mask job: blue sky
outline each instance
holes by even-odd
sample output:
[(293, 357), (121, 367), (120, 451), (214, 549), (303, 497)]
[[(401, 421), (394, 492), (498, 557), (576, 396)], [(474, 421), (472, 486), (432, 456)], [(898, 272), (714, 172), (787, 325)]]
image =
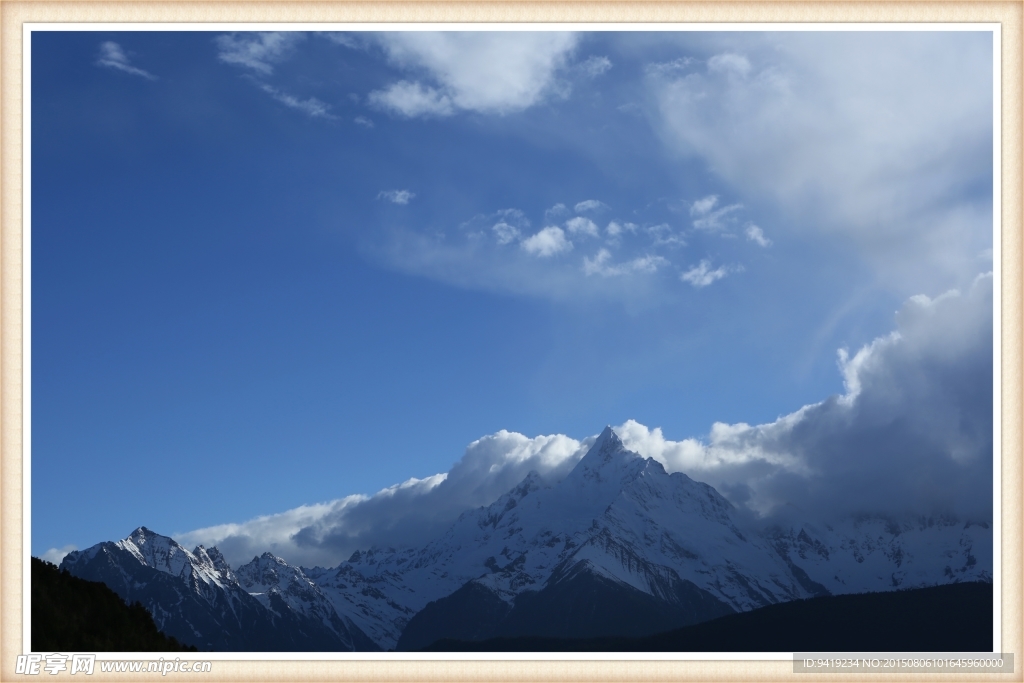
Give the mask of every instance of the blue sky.
[[(913, 357), (876, 343), (897, 331), (911, 341), (910, 309), (952, 310), (949, 295), (985, 302), (977, 277), (992, 270), (992, 37), (986, 32), (546, 32), (386, 33), (34, 32), (32, 38), (32, 553), (122, 538), (138, 525), (179, 534), (374, 492), (407, 480), (456, 471), (482, 449), (480, 437), (513, 431), (535, 447), (538, 435), (564, 435), (558, 463), (606, 425), (634, 425), (637, 443), (653, 435), (710, 448), (725, 438), (712, 425), (767, 425), (830, 396), (857, 396), (858, 350), (874, 349), (876, 359)], [(985, 337), (947, 362), (946, 400), (976, 407), (991, 379), (991, 353), (976, 357)], [(985, 449), (974, 425), (944, 439), (943, 454)], [(715, 481), (741, 503), (758, 487), (737, 480)], [(991, 341), (991, 311), (976, 323)]]

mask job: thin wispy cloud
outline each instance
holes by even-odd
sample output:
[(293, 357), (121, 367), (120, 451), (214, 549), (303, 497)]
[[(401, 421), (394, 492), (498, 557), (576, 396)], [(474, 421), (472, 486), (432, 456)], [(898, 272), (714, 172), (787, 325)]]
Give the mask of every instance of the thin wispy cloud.
[(600, 249), (593, 258), (584, 257), (583, 264), (584, 273), (588, 276), (598, 275), (604, 277), (615, 277), (638, 273), (653, 274), (660, 268), (669, 264), (668, 260), (660, 256), (652, 255), (647, 255), (617, 264), (612, 263), (612, 253), (607, 249)]
[(593, 55), (578, 64), (574, 67), (579, 70), (591, 78), (595, 78), (603, 74), (612, 68), (613, 64), (607, 56), (601, 56)]
[(657, 247), (665, 247), (675, 249), (687, 246), (686, 239), (667, 222), (645, 227), (645, 232), (653, 238), (652, 246)]
[(752, 224), (748, 224), (745, 231), (747, 238), (762, 247), (771, 247), (772, 241), (765, 236), (763, 231), (759, 226)]
[(690, 208), (690, 214), (694, 219), (692, 223), (693, 227), (699, 230), (712, 231), (722, 231), (727, 227), (726, 223), (730, 215), (741, 209), (742, 205), (738, 203), (715, 209), (720, 198), (716, 195), (710, 195), (694, 202)]
[(597, 212), (606, 211), (610, 209), (608, 205), (598, 200), (585, 200), (578, 203), (574, 206), (574, 210), (578, 213)]
[(569, 213), (569, 212), (565, 204), (561, 203), (557, 203), (545, 211), (544, 215), (545, 221), (552, 222)]
[(438, 90), (431, 87), (425, 86), (418, 82), (400, 81), (382, 90), (374, 91), (368, 95), (368, 102), (374, 107), (409, 118), (421, 116), (433, 116), (444, 117), (453, 115), (456, 110), (450, 97)]
[(407, 205), (416, 195), (410, 191), (402, 189), (404, 190), (387, 190), (379, 192), (376, 199), (383, 199), (394, 204), (403, 205)]
[(313, 97), (302, 100), (281, 91), (267, 84), (260, 84), (260, 88), (272, 96), (275, 100), (315, 118), (336, 119), (337, 117), (329, 113), (331, 106)]
[(693, 202), (690, 208), (690, 215), (696, 217), (703, 216), (709, 213), (717, 203), (719, 198), (717, 195), (710, 195)]
[(292, 55), (297, 45), (306, 39), (306, 34), (301, 32), (248, 32), (219, 35), (214, 39), (218, 49), (218, 59), (227, 64), (244, 68), (257, 74), (251, 77), (257, 86), (276, 101), (311, 117), (333, 120), (339, 118), (331, 112), (331, 105), (315, 97), (301, 98), (291, 94), (280, 88), (259, 79), (273, 75), (275, 65), (284, 61)]
[(742, 268), (738, 266), (723, 266), (713, 269), (710, 260), (702, 259), (699, 263), (680, 275), (681, 280), (689, 283), (696, 288), (704, 288), (725, 277), (732, 272), (736, 272)]
[(151, 80), (157, 80), (156, 76), (131, 64), (129, 59), (123, 49), (117, 42), (107, 41), (100, 44), (100, 56), (97, 61), (97, 65), (103, 66), (119, 70), (123, 72), (142, 77)]
[(264, 76), (273, 74), (274, 66), (289, 56), (297, 44), (305, 39), (305, 34), (300, 32), (258, 32), (256, 33), (235, 33), (216, 36), (215, 41), (218, 48), (218, 58), (225, 63), (250, 69)]
[(366, 45), (366, 40), (357, 32), (328, 32), (318, 32), (317, 35), (326, 38), (332, 42), (352, 49), (363, 49)]
[(646, 64), (644, 68), (645, 72), (650, 75), (665, 76), (675, 76), (685, 72), (698, 62), (696, 58), (687, 56), (664, 62), (657, 62)]
[(367, 128), (373, 128), (375, 125), (372, 120), (366, 117), (362, 116), (358, 116), (354, 118), (354, 123)]

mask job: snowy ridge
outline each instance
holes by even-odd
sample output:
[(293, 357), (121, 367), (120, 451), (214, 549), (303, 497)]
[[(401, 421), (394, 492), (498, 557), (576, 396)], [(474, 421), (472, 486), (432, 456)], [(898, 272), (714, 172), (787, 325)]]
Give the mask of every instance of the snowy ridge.
[(276, 612), (273, 596), (280, 598), (288, 607), (296, 612), (321, 623), (342, 638), (346, 638), (352, 627), (351, 620), (340, 616), (332, 603), (315, 583), (305, 575), (301, 568), (290, 566), (282, 559), (267, 552), (235, 571), (239, 584), (269, 610)]
[(223, 651), (338, 650), (372, 650), (376, 647), (351, 621), (338, 615), (330, 601), (302, 572), (268, 553), (233, 572), (218, 549), (199, 546), (190, 552), (170, 538), (140, 527), (122, 541), (101, 543), (86, 550), (68, 554), (60, 566), (78, 577), (105, 583), (127, 602), (140, 601), (151, 612), (158, 629), (200, 649)]
[[(960, 531), (950, 526), (906, 527), (894, 544), (875, 523), (859, 522), (837, 530), (774, 530), (766, 534), (742, 525), (732, 505), (715, 490), (680, 473), (668, 474), (659, 463), (627, 450), (611, 429), (606, 427), (589, 452), (562, 481), (547, 487), (535, 472), (489, 506), (466, 512), (440, 537), (417, 549), (371, 548), (315, 579), (341, 614), (347, 614), (385, 650), (393, 647), (409, 619), (430, 602), (449, 595), (472, 580), (511, 605), (521, 592), (541, 590), (557, 572), (583, 569), (661, 599), (670, 599), (672, 587), (687, 581), (738, 611), (829, 592), (859, 592), (969, 580), (991, 580), (991, 532), (976, 525)], [(811, 547), (825, 548), (825, 554), (808, 553)]]
[(833, 594), (855, 593), (892, 588), (917, 588), (947, 583), (970, 581), (992, 581), (993, 553), (993, 535), (987, 523), (964, 522), (950, 518), (922, 517), (897, 521), (880, 516), (846, 520), (840, 525), (817, 526), (806, 523), (797, 529), (772, 529), (768, 533), (778, 551)]

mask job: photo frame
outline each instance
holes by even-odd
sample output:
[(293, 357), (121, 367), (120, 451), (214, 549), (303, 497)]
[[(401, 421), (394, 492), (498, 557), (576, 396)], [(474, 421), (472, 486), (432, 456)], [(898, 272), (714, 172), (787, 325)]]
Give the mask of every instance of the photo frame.
[[(24, 124), (22, 63), (23, 26), (28, 23), (207, 23), (224, 24), (305, 23), (562, 23), (566, 24), (755, 23), (998, 23), (1002, 24), (1001, 169), (996, 181), (1001, 189), (1001, 369), (1001, 440), (1002, 578), (1001, 642), (995, 651), (1024, 653), (1021, 601), (1024, 530), (1021, 526), (1024, 449), (1021, 430), (1022, 402), (1021, 344), (1022, 314), (1022, 151), (1022, 6), (1018, 3), (923, 5), (912, 3), (806, 3), (798, 4), (569, 2), (509, 3), (458, 2), (236, 3), (115, 2), (110, 4), (14, 2), (0, 4), (2, 40), (2, 277), (2, 430), (0, 580), (2, 603), (0, 646), (0, 678), (19, 680), (14, 668), (17, 655), (27, 651), (23, 636), (27, 556), (26, 535), (30, 527), (24, 502), (23, 480), (26, 437), (23, 365), (30, 332), (23, 324), (24, 222), (28, 198), (23, 195)], [(648, 659), (490, 659), (485, 656), (456, 660), (407, 656), (344, 661), (282, 661), (240, 657), (215, 661), (209, 680), (624, 680), (799, 680), (792, 661), (765, 661), (755, 658), (724, 661)], [(865, 677), (881, 680), (887, 676), (871, 674)]]

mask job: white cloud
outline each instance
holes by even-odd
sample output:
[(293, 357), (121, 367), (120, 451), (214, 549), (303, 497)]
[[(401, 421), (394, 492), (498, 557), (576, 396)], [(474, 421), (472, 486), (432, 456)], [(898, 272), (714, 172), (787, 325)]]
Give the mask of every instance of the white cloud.
[(702, 216), (707, 214), (717, 203), (719, 199), (717, 195), (710, 195), (695, 201), (690, 208), (690, 216)]
[(765, 237), (763, 230), (758, 226), (751, 223), (746, 228), (745, 233), (749, 241), (753, 241), (762, 247), (767, 247), (771, 245), (772, 241)]
[[(366, 237), (360, 246), (368, 257), (382, 266), (461, 288), (531, 297), (560, 302), (603, 301), (635, 311), (661, 306), (680, 293), (672, 284), (674, 277), (647, 277), (613, 278), (588, 276), (581, 263), (584, 255), (593, 260), (601, 247), (610, 248), (617, 258), (603, 266), (615, 270), (602, 272), (644, 273), (663, 272), (669, 263), (668, 247), (660, 248), (634, 224), (627, 223), (618, 237), (609, 237), (601, 233), (593, 240), (572, 236), (565, 225), (532, 224), (524, 212), (517, 209), (505, 209), (491, 213), (480, 213), (449, 229), (437, 226), (430, 230), (415, 229), (393, 224)], [(593, 246), (587, 245), (576, 259), (570, 256), (589, 241)]]
[(260, 84), (261, 89), (269, 94), (276, 100), (288, 106), (299, 110), (314, 118), (320, 118), (335, 119), (336, 117), (329, 113), (330, 106), (314, 97), (309, 98), (305, 100), (300, 100), (269, 85), (265, 84)]
[(124, 72), (143, 77), (150, 80), (157, 80), (157, 77), (146, 71), (131, 65), (129, 60), (121, 45), (111, 41), (107, 41), (100, 44), (100, 56), (96, 64), (116, 69)]
[(59, 566), (64, 557), (69, 553), (79, 549), (74, 545), (68, 545), (61, 548), (51, 548), (42, 554), (39, 558), (58, 566)]
[(744, 56), (733, 53), (724, 53), (711, 57), (708, 61), (708, 70), (714, 72), (727, 73), (743, 77), (747, 76), (751, 69), (751, 65), (748, 59)]
[(849, 33), (745, 34), (742, 58), (735, 54), (737, 40), (730, 35), (705, 36), (716, 57), (687, 70), (649, 69), (647, 83), (657, 105), (657, 126), (665, 141), (678, 152), (698, 159), (736, 194), (792, 218), (781, 230), (836, 234), (850, 243), (852, 252), (873, 267), (883, 284), (904, 291), (943, 289), (969, 281), (978, 266), (970, 256), (992, 244), (991, 195), (987, 187), (992, 171), (992, 46), (990, 34), (935, 32), (893, 33), (863, 32)]
[(599, 234), (599, 230), (596, 224), (591, 220), (587, 218), (578, 216), (568, 220), (565, 224), (570, 234), (576, 235), (580, 234), (596, 238)]
[(268, 550), (295, 564), (334, 566), (358, 549), (365, 549), (373, 545), (398, 545), (418, 542), (440, 532), (466, 509), (489, 504), (521, 481), (532, 470), (550, 481), (559, 480), (579, 460), (594, 441), (592, 437), (581, 442), (563, 435), (538, 436), (531, 439), (521, 434), (503, 430), (470, 443), (460, 460), (448, 472), (420, 479), (413, 478), (370, 495), (353, 495), (325, 503), (304, 506), (278, 514), (263, 516), (241, 523), (220, 525), (172, 535), (175, 539), (189, 547), (200, 544), (219, 547), (232, 567)]
[(545, 220), (549, 222), (562, 216), (567, 214), (568, 210), (565, 204), (561, 203), (556, 203), (555, 205), (545, 211)]
[(509, 244), (519, 238), (520, 234), (519, 229), (505, 222), (499, 222), (492, 227), (497, 239), (498, 244), (503, 245)]
[(382, 33), (376, 36), (392, 63), (402, 68), (425, 72), (438, 84), (439, 88), (424, 86), (418, 82), (402, 82), (370, 95), (379, 105), (406, 116), (431, 115), (449, 115), (458, 109), (503, 115), (521, 111), (542, 101), (547, 94), (558, 91), (555, 80), (555, 72), (564, 65), (579, 40), (575, 34), (558, 32), (432, 32), (411, 31)]
[(265, 76), (272, 74), (273, 65), (285, 59), (296, 44), (304, 40), (305, 34), (298, 32), (251, 32), (220, 35), (215, 40), (219, 50), (218, 58), (225, 63), (249, 68)]
[(391, 85), (384, 90), (374, 91), (369, 94), (368, 99), (371, 105), (409, 118), (420, 116), (450, 116), (456, 112), (451, 99), (446, 95), (436, 89), (424, 86), (418, 82), (400, 81)]
[(680, 234), (676, 233), (670, 225), (665, 223), (646, 227), (646, 232), (655, 238), (652, 246), (677, 248), (687, 246), (685, 239)]
[(522, 248), (528, 252), (540, 257), (548, 257), (573, 249), (573, 243), (565, 238), (564, 232), (558, 226), (549, 226), (521, 242)]
[(417, 195), (407, 190), (388, 190), (378, 192), (377, 199), (384, 199), (392, 203), (400, 205), (406, 205)]
[(604, 211), (610, 208), (609, 206), (598, 200), (584, 200), (575, 205), (574, 210), (578, 213)]
[(660, 429), (650, 430), (632, 420), (616, 429), (628, 447), (662, 462), (669, 471), (682, 471), (715, 487), (737, 504), (763, 515), (795, 513), (809, 520), (854, 513), (947, 513), (980, 520), (991, 519), (993, 437), (992, 276), (980, 276), (966, 293), (952, 291), (934, 299), (922, 296), (911, 297), (896, 316), (897, 330), (862, 347), (853, 356), (840, 352), (840, 366), (847, 391), (762, 425), (714, 423), (706, 440), (666, 441)]
[(697, 229), (707, 231), (720, 231), (726, 229), (726, 220), (729, 215), (742, 208), (742, 204), (734, 204), (712, 211), (703, 213), (700, 217), (695, 219), (692, 224)]
[(631, 222), (621, 223), (617, 221), (611, 221), (606, 227), (606, 233), (611, 237), (617, 237), (625, 232), (636, 233), (639, 226)]
[(739, 269), (738, 267), (733, 267), (721, 266), (715, 270), (711, 270), (711, 262), (706, 259), (702, 259), (699, 264), (689, 269), (680, 276), (681, 280), (688, 282), (695, 288), (703, 288)]
[(367, 128), (373, 128), (374, 124), (372, 120), (366, 117), (359, 116), (354, 119), (354, 122), (357, 124), (363, 126)]
[[(269, 76), (273, 73), (274, 65), (286, 59), (298, 43), (305, 40), (305, 34), (300, 32), (248, 32), (219, 35), (214, 39), (218, 49), (218, 58), (225, 63), (250, 69), (262, 76)], [(300, 111), (313, 118), (336, 119), (337, 117), (330, 113), (331, 106), (315, 97), (300, 99), (272, 85), (256, 81), (256, 85), (275, 100), (289, 107)]]
[(654, 255), (645, 255), (620, 264), (611, 264), (611, 253), (602, 247), (593, 259), (584, 256), (583, 267), (586, 276), (599, 275), (605, 277), (612, 277), (626, 275), (632, 273), (655, 273), (659, 268), (668, 264), (667, 260), (662, 257)]
[(591, 78), (595, 78), (603, 74), (613, 67), (613, 65), (609, 57), (593, 55), (584, 61), (576, 65), (577, 68)]
[(682, 57), (668, 62), (652, 63), (645, 65), (645, 71), (649, 74), (660, 76), (676, 76), (687, 70), (698, 61), (695, 57)]
[(601, 249), (596, 256), (592, 259), (588, 257), (584, 257), (584, 271), (588, 276), (595, 274), (608, 275), (615, 274), (614, 269), (607, 266), (611, 258), (611, 253), (606, 249)]

